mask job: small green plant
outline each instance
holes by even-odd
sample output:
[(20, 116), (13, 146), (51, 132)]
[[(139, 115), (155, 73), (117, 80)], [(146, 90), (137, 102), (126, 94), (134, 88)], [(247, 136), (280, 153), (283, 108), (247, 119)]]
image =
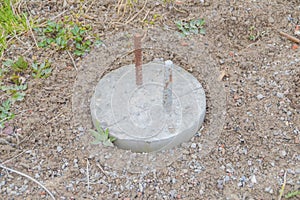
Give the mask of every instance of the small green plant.
[(15, 72), (23, 72), (28, 68), (28, 64), (21, 55), (16, 61), (10, 60), (12, 59), (7, 59), (4, 63), (3, 61), (3, 65), (7, 67), (11, 67), (12, 71)]
[(34, 29), (40, 36), (41, 40), (38, 44), (38, 46), (43, 48), (52, 46), (59, 50), (68, 50), (72, 52), (77, 56), (81, 56), (89, 52), (92, 44), (92, 41), (88, 39), (88, 32), (90, 28), (86, 26), (75, 24), (72, 22), (67, 23), (48, 21), (46, 28), (38, 28)]
[(255, 41), (262, 37), (266, 36), (267, 34), (268, 36), (268, 31), (259, 31), (259, 30), (254, 27), (256, 26), (251, 26), (249, 29), (249, 35), (248, 37), (250, 41)]
[(149, 21), (150, 20), (144, 20), (144, 23), (147, 24), (154, 25), (156, 21), (158, 21), (161, 17), (161, 15), (159, 14), (155, 14), (151, 17), (153, 18)]
[(10, 120), (14, 118), (15, 115), (11, 112), (11, 107), (15, 102), (24, 100), (24, 99), (26, 95), (25, 90), (27, 90), (27, 84), (23, 83), (25, 82), (23, 75), (27, 72), (28, 68), (28, 64), (22, 56), (19, 56), (16, 61), (9, 59), (5, 60), (2, 64), (2, 67), (0, 71), (0, 91), (5, 93), (4, 97), (5, 95), (6, 100), (1, 103), (0, 108), (0, 128), (3, 128), (5, 123)]
[(3, 86), (0, 86), (0, 89), (5, 92), (6, 92), (8, 96), (9, 96), (11, 100), (9, 100), (13, 103), (17, 101), (22, 101), (26, 95), (24, 91), (27, 89), (27, 84), (24, 84), (22, 85)]
[(3, 69), (3, 73), (2, 74), (6, 73), (10, 75), (9, 79), (14, 83), (18, 85), (22, 84), (22, 79), (20, 75), (21, 74), (25, 74), (28, 68), (28, 64), (22, 56), (20, 56), (16, 61), (9, 59), (8, 59), (2, 63), (4, 67)]
[(205, 20), (203, 19), (196, 19), (188, 22), (178, 21), (175, 22), (176, 25), (180, 32), (183, 36), (187, 36), (191, 34), (201, 34), (205, 35), (205, 28), (204, 30)]
[(249, 29), (249, 40), (254, 41), (257, 39), (257, 36), (255, 32), (255, 27), (253, 26), (252, 25)]
[(300, 195), (300, 190), (294, 190), (296, 191), (292, 191), (285, 195), (285, 198), (289, 199), (290, 198), (296, 197), (296, 196)]
[(109, 129), (107, 129), (104, 131), (101, 127), (99, 123), (95, 123), (97, 124), (95, 126), (97, 131), (93, 130), (90, 130), (90, 132), (93, 136), (96, 139), (90, 144), (98, 144), (102, 143), (105, 146), (114, 146), (113, 143), (113, 142), (117, 139), (109, 135)]
[(41, 63), (34, 62), (32, 65), (32, 72), (33, 70), (32, 76), (35, 78), (46, 78), (50, 76), (52, 71), (50, 62), (46, 61), (45, 61)]
[(9, 120), (13, 119), (16, 116), (11, 112), (11, 108), (12, 102), (9, 100), (7, 100), (3, 102), (2, 103), (0, 106), (0, 128), (3, 128), (5, 123)]

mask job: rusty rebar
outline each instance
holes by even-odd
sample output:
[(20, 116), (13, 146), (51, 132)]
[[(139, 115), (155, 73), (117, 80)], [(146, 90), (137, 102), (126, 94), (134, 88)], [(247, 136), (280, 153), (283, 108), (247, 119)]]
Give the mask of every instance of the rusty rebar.
[(142, 66), (142, 44), (141, 40), (143, 35), (137, 34), (134, 37), (134, 46), (135, 50), (134, 52), (135, 58), (135, 62), (136, 80), (136, 84), (137, 86), (141, 86), (143, 83)]
[(163, 98), (163, 106), (166, 112), (169, 113), (171, 112), (172, 108), (172, 84), (173, 80), (172, 75), (173, 62), (169, 60), (167, 60), (166, 62), (165, 60), (164, 73), (164, 81)]

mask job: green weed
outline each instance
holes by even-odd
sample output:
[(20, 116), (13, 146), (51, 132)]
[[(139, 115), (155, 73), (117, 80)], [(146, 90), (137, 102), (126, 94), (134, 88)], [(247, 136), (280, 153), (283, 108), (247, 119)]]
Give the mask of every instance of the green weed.
[(33, 71), (32, 76), (35, 78), (46, 78), (50, 76), (52, 71), (50, 62), (46, 61), (45, 61), (41, 63), (34, 62), (32, 65), (32, 69)]
[(285, 198), (289, 199), (290, 198), (296, 197), (296, 196), (300, 195), (300, 190), (294, 190), (296, 191), (292, 191), (285, 195)]
[(249, 40), (254, 41), (257, 39), (257, 33), (256, 35), (255, 31), (256, 33), (255, 28), (256, 27), (252, 26), (249, 28)]
[(99, 123), (98, 122), (95, 126), (97, 131), (93, 130), (90, 130), (90, 132), (93, 136), (95, 140), (90, 144), (98, 144), (102, 143), (105, 146), (114, 146), (113, 143), (113, 142), (117, 139), (109, 135), (109, 129), (107, 129), (104, 131), (101, 127)]
[(178, 21), (175, 22), (176, 25), (180, 32), (183, 36), (187, 36), (193, 34), (201, 34), (205, 35), (205, 28), (204, 30), (205, 20), (203, 19), (196, 19), (188, 22)]
[(257, 41), (258, 39), (268, 35), (268, 31), (259, 31), (255, 26), (251, 26), (249, 29), (249, 34), (248, 39), (251, 41)]
[(14, 61), (14, 60), (9, 59), (5, 60), (2, 64), (2, 67), (0, 71), (0, 79), (5, 81), (4, 82), (0, 81), (0, 91), (4, 92), (3, 98), (4, 96), (6, 100), (1, 103), (0, 108), (0, 128), (3, 128), (4, 124), (8, 121), (14, 118), (15, 115), (11, 112), (11, 107), (15, 102), (19, 101), (23, 101), (26, 95), (25, 91), (27, 90), (27, 84), (24, 84), (20, 74), (24, 75), (27, 72), (28, 68), (28, 64), (23, 57), (18, 57), (18, 59)]
[(9, 120), (13, 119), (16, 116), (11, 112), (11, 108), (12, 102), (9, 100), (7, 100), (3, 102), (0, 106), (0, 128), (4, 128), (4, 124)]
[(10, 59), (7, 59), (4, 63), (3, 61), (3, 65), (7, 67), (11, 67), (11, 70), (14, 72), (24, 72), (27, 68), (28, 70), (28, 63), (23, 59), (25, 58), (21, 56), (15, 61), (14, 61)]
[(77, 56), (81, 56), (89, 52), (92, 44), (92, 40), (88, 39), (88, 31), (91, 29), (87, 26), (79, 25), (72, 22), (67, 23), (48, 21), (46, 27), (42, 28), (36, 28), (34, 29), (38, 34), (42, 40), (38, 44), (38, 46), (43, 48), (51, 46), (59, 50), (67, 50), (71, 52)]
[(5, 72), (10, 74), (10, 75), (9, 79), (14, 83), (18, 85), (22, 83), (21, 78), (19, 74), (23, 74), (27, 71), (28, 67), (28, 64), (22, 56), (20, 56), (16, 61), (10, 60), (12, 59), (7, 59), (7, 60), (3, 62), (4, 70)]
[(147, 24), (154, 25), (155, 23), (156, 22), (161, 19), (161, 15), (159, 14), (155, 14), (151, 17), (153, 18), (149, 21), (150, 20), (144, 20), (144, 23)]
[(6, 93), (10, 98), (11, 103), (13, 103), (17, 101), (22, 101), (25, 97), (26, 93), (24, 92), (27, 88), (27, 84), (23, 84), (23, 85), (2, 86), (0, 86), (0, 89), (5, 92), (6, 92)]

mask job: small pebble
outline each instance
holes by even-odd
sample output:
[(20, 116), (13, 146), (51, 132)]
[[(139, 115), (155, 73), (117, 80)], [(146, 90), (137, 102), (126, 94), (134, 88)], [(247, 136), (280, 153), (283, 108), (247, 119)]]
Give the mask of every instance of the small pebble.
[(250, 179), (252, 184), (256, 184), (257, 183), (256, 176), (254, 175), (252, 175)]
[(217, 183), (217, 188), (219, 189), (223, 189), (223, 180), (218, 180)]
[(229, 182), (230, 181), (230, 177), (226, 175), (224, 179), (225, 183)]
[(270, 16), (268, 19), (269, 24), (270, 23), (274, 23), (275, 22), (274, 18)]
[(257, 99), (260, 100), (264, 98), (264, 97), (266, 97), (261, 94), (259, 94), (258, 96), (257, 94)]
[(279, 92), (277, 92), (276, 96), (279, 98), (283, 98), (284, 96), (284, 94)]
[(273, 188), (272, 190), (271, 186), (265, 188), (265, 192), (267, 192), (271, 194), (273, 194)]
[(60, 153), (63, 149), (61, 146), (57, 146), (57, 152)]
[(284, 150), (283, 149), (280, 153), (280, 157), (283, 158), (287, 155), (287, 152)]
[(36, 180), (37, 179), (41, 177), (40, 176), (37, 172), (35, 175)]

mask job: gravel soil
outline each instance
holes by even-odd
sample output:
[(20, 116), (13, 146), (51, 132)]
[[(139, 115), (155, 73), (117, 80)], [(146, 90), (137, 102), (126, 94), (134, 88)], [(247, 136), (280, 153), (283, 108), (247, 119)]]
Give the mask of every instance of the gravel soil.
[[(281, 31), (300, 39), (300, 33), (295, 31), (296, 25), (300, 25), (300, 5), (298, 0), (284, 1), (254, 1), (183, 0), (174, 2), (153, 0), (143, 1), (127, 6), (113, 0), (87, 1), (72, 0), (56, 1), (27, 0), (21, 3), (19, 8), (30, 11), (30, 16), (45, 23), (49, 19), (60, 21), (66, 16), (92, 26), (92, 32), (101, 36), (103, 44), (93, 48), (89, 54), (73, 60), (67, 52), (36, 47), (32, 34), (23, 34), (5, 52), (2, 59), (15, 58), (22, 54), (28, 61), (50, 59), (54, 70), (48, 79), (27, 79), (28, 86), (26, 100), (13, 106), (16, 116), (0, 133), (0, 199), (51, 199), (50, 194), (30, 178), (37, 180), (57, 199), (234, 199), (280, 199), (280, 189), (284, 186), (283, 196), (292, 191), (299, 191), (300, 183), (300, 56), (297, 44), (278, 33)], [(207, 114), (202, 128), (189, 142), (171, 150), (164, 152), (145, 154), (133, 153), (112, 147), (92, 146), (88, 131), (92, 126), (89, 114), (89, 102), (98, 79), (106, 73), (116, 68), (133, 62), (132, 49), (132, 35), (142, 32), (146, 33), (144, 41), (144, 62), (162, 58), (170, 59), (190, 72), (202, 83), (207, 95)], [(205, 35), (180, 36), (174, 22), (178, 20), (187, 21), (201, 18), (205, 18)], [(23, 173), (19, 174), (11, 170)]]

